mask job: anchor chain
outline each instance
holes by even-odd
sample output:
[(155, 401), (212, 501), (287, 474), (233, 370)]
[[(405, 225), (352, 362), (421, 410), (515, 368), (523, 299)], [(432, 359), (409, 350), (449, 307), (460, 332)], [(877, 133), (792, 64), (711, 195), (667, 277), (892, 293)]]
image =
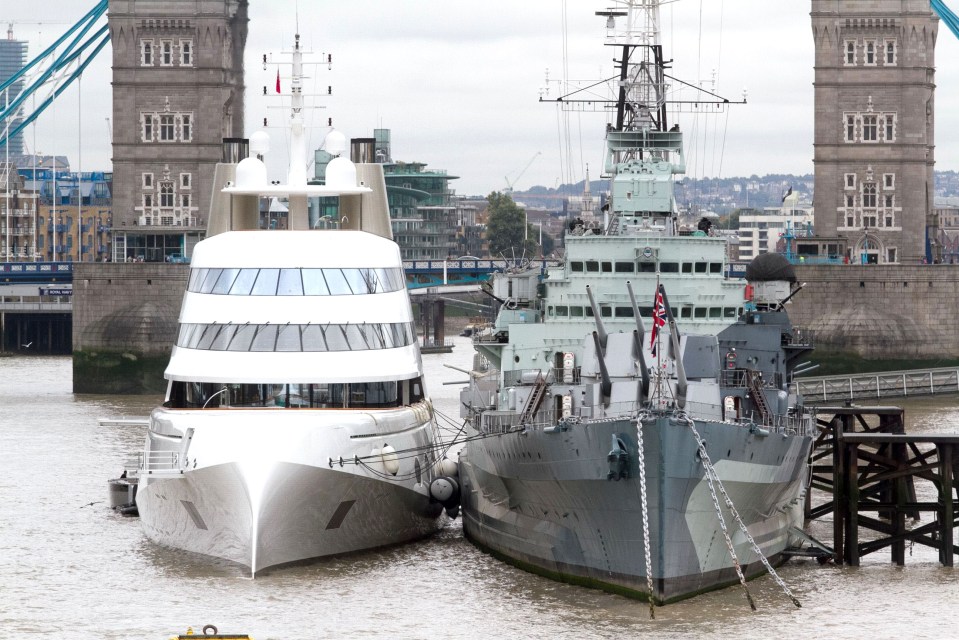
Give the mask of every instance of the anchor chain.
[[(686, 417), (687, 422), (697, 442), (710, 489), (725, 535), (725, 527), (722, 516), (719, 512), (719, 507), (713, 487), (713, 477), (718, 486), (727, 507), (750, 546), (759, 558), (768, 572), (782, 590), (791, 600), (797, 608), (801, 608), (801, 604), (772, 566), (751, 535), (718, 476), (705, 449), (705, 444), (699, 434), (692, 419)], [(737, 570), (742, 580), (742, 574), (737, 561)], [(755, 607), (750, 597), (750, 604), (755, 611)]]
[(636, 418), (637, 432), (637, 445), (641, 501), (641, 506), (643, 529), (646, 576), (649, 593), (649, 602), (650, 618), (655, 620), (655, 605), (654, 600), (649, 529), (646, 476), (645, 471), (644, 444), (642, 430), (644, 418), (649, 416), (646, 414), (642, 414)]

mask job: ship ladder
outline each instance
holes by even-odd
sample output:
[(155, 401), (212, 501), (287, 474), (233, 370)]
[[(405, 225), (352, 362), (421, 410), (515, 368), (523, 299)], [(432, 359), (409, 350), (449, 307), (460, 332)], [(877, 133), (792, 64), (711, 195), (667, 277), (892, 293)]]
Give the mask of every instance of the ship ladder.
[(756, 406), (760, 414), (763, 424), (772, 424), (772, 415), (763, 390), (761, 374), (757, 371), (750, 369), (746, 369), (746, 374), (747, 384)]
[(520, 424), (526, 424), (532, 421), (533, 416), (537, 413), (545, 397), (546, 383), (545, 377), (540, 373), (537, 377), (532, 391), (526, 403), (520, 418)]

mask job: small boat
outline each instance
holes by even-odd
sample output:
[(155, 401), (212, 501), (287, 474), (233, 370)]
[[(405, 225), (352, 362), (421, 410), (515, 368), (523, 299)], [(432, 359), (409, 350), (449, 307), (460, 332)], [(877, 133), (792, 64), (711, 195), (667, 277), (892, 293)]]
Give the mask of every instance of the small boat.
[[(684, 169), (682, 132), (667, 123), (664, 58), (658, 39), (659, 0), (626, 0), (600, 15), (625, 28), (609, 29), (618, 64), (612, 123), (606, 129), (606, 172), (611, 178), (611, 200), (601, 215), (588, 211), (567, 226), (565, 260), (544, 277), (535, 270), (518, 268), (492, 275), (492, 294), (503, 301), (493, 327), (472, 337), (477, 356), (469, 385), (461, 393), (461, 416), (467, 420), (467, 439), (460, 456), (463, 526), (468, 540), (515, 565), (558, 580), (599, 588), (664, 604), (741, 582), (775, 569), (801, 528), (810, 448), (815, 430), (812, 416), (788, 385), (798, 358), (811, 349), (793, 331), (783, 305), (798, 289), (792, 268), (781, 255), (762, 256), (747, 268), (747, 283), (726, 277), (726, 239), (712, 233), (707, 219), (691, 234), (680, 233), (671, 182)], [(590, 93), (589, 104), (607, 108)], [(562, 102), (587, 102), (567, 95)]]
[[(325, 149), (336, 157), (327, 164), (325, 185), (307, 185), (302, 92), (303, 64), (298, 35), (293, 55), (290, 174), (285, 184), (268, 183), (265, 163), (257, 157), (246, 157), (235, 166), (235, 176), (211, 209), (209, 237), (196, 245), (190, 261), (190, 277), (179, 316), (179, 332), (165, 375), (169, 382), (164, 404), (152, 412), (142, 457), (136, 501), (145, 535), (159, 544), (235, 562), (256, 573), (270, 567), (410, 541), (434, 533), (448, 523), (445, 507), (428, 493), (439, 462), (438, 429), (427, 387), (399, 250), (392, 240), (381, 165), (359, 162), (359, 156), (373, 158), (373, 149), (357, 149), (356, 164), (344, 155), (346, 139), (336, 131), (327, 136)], [(289, 198), (289, 230), (256, 230), (259, 198)], [(339, 220), (330, 228), (316, 229), (308, 223), (307, 197), (339, 197)], [(266, 153), (265, 134), (252, 136), (256, 154)]]
[(170, 637), (170, 640), (193, 640), (197, 638), (202, 638), (222, 640), (255, 640), (247, 634), (221, 634), (216, 626), (212, 624), (207, 624), (202, 627), (202, 636), (195, 634), (193, 627), (188, 627), (186, 633), (173, 636)]

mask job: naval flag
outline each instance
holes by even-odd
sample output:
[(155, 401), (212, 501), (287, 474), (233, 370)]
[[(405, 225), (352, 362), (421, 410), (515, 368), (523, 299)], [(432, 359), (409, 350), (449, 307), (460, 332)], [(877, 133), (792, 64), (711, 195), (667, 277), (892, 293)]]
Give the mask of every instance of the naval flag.
[(280, 73), (278, 69), (277, 71), (276, 82), (275, 89), (276, 87), (276, 93), (281, 93), (280, 77)]
[(656, 356), (656, 345), (660, 329), (667, 324), (667, 311), (665, 305), (663, 294), (663, 286), (659, 285), (655, 294), (652, 318), (651, 342), (650, 346), (652, 354)]

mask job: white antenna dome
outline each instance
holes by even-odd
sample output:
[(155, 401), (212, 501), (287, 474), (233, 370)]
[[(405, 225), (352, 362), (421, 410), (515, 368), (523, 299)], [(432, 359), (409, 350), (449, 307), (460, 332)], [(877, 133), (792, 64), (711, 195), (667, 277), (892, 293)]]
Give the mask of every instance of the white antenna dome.
[(268, 187), (267, 169), (264, 163), (259, 159), (252, 157), (248, 157), (239, 162), (236, 168), (236, 187), (243, 189), (256, 189)]
[(332, 155), (341, 155), (347, 148), (347, 141), (345, 135), (333, 129), (327, 136), (323, 146), (326, 151)]
[(326, 186), (334, 188), (354, 188), (357, 186), (356, 181), (356, 167), (348, 158), (338, 157), (330, 161), (326, 168), (326, 176), (325, 180)]
[(270, 150), (270, 139), (268, 134), (263, 131), (257, 131), (250, 136), (250, 150), (256, 155), (265, 155)]

